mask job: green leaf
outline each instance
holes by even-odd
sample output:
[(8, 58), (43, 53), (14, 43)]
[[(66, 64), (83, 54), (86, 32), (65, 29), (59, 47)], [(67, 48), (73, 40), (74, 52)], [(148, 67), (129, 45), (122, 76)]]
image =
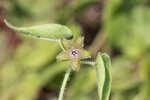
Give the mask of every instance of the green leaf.
[(106, 54), (104, 53), (100, 56), (102, 56), (104, 62), (105, 70), (105, 79), (103, 91), (103, 99), (101, 100), (109, 100), (109, 97), (111, 89), (111, 80), (112, 82), (110, 69), (111, 65), (111, 62), (110, 57)]
[(96, 64), (96, 75), (97, 79), (98, 89), (99, 100), (109, 100), (109, 98), (111, 87), (111, 81), (110, 66), (111, 66), (110, 63), (111, 62), (109, 56), (106, 54), (101, 54), (99, 53), (97, 57)]
[(26, 35), (31, 36), (35, 38), (37, 38), (47, 40), (54, 40), (52, 41), (62, 39), (66, 38), (64, 39), (69, 39), (73, 37), (72, 31), (67, 27), (63, 25), (57, 24), (46, 24), (34, 26), (28, 27), (16, 27), (12, 25), (5, 20), (4, 20), (7, 26), (12, 29), (18, 32), (20, 32)]

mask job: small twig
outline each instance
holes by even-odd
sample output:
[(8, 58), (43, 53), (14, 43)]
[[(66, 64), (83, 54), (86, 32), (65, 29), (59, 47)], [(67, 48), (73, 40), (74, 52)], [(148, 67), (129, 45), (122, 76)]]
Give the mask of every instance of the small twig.
[(69, 78), (70, 73), (72, 69), (71, 68), (70, 66), (66, 72), (62, 85), (60, 91), (58, 100), (63, 100), (63, 97), (66, 85)]

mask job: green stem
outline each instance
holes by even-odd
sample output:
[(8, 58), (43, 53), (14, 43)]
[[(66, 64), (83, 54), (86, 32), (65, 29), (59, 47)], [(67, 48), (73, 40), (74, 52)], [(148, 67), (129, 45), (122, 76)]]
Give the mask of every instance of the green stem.
[(63, 100), (63, 97), (66, 85), (69, 78), (70, 72), (71, 72), (71, 68), (70, 66), (66, 72), (62, 85), (60, 91), (58, 100)]
[(81, 64), (85, 64), (93, 66), (95, 66), (95, 62), (89, 61), (80, 61)]

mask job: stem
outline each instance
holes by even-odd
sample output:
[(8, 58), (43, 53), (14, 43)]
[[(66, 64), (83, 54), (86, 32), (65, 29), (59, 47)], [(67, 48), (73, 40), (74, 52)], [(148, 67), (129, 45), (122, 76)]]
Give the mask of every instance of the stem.
[(80, 61), (81, 64), (85, 64), (93, 66), (95, 66), (95, 62), (89, 61)]
[(63, 100), (64, 91), (66, 86), (67, 82), (68, 81), (71, 70), (70, 66), (66, 72), (62, 85), (60, 91), (58, 100)]

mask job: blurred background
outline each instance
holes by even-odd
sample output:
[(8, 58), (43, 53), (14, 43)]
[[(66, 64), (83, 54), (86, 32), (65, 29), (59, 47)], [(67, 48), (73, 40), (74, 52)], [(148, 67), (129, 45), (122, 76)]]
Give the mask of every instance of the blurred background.
[[(66, 25), (75, 33), (79, 35), (83, 35), (84, 37), (85, 48), (91, 51), (93, 59), (96, 57), (97, 52), (106, 52), (111, 56), (112, 64), (112, 87), (110, 100), (150, 100), (150, 4), (149, 0), (0, 0), (0, 100), (57, 100), (60, 87), (67, 67), (69, 67), (66, 62), (57, 62), (55, 57), (61, 50), (57, 43), (48, 41), (35, 39), (21, 35), (10, 29), (4, 24), (3, 20), (5, 18), (14, 25), (19, 26), (30, 26), (49, 23), (56, 23)], [(65, 94), (65, 100), (98, 100), (95, 76), (95, 72), (93, 68), (88, 66), (81, 66), (80, 72), (72, 72)]]

